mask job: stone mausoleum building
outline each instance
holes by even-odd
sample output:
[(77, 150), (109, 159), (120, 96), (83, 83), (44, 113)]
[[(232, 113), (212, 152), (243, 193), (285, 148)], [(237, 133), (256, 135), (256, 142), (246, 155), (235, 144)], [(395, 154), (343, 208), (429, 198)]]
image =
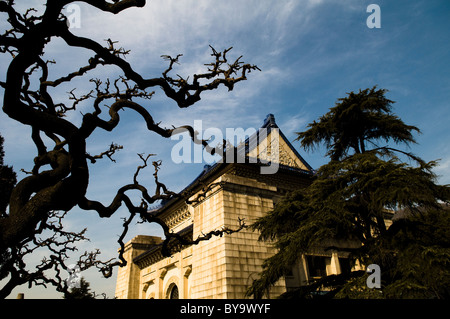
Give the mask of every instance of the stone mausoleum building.
[[(206, 166), (201, 173), (184, 191), (197, 200), (194, 204), (188, 205), (184, 199), (178, 198), (166, 202), (151, 212), (165, 221), (172, 231), (194, 239), (203, 234), (226, 227), (233, 229), (239, 228), (239, 218), (244, 218), (247, 226), (272, 209), (277, 201), (287, 192), (309, 185), (313, 172), (310, 166), (292, 146), (278, 127), (272, 114), (268, 114), (261, 129), (247, 139), (240, 151), (246, 154), (248, 159), (258, 159), (250, 163), (228, 162)], [(244, 298), (246, 290), (261, 270), (263, 261), (275, 253), (274, 248), (267, 243), (258, 241), (258, 233), (247, 228), (235, 233), (218, 237), (213, 237), (196, 245), (184, 246), (170, 257), (163, 257), (161, 253), (162, 239), (158, 237), (139, 235), (126, 244), (124, 257), (127, 261), (127, 266), (119, 268), (115, 296), (120, 299), (221, 298)], [(303, 256), (296, 267), (272, 288), (266, 297), (271, 298), (278, 296), (292, 287), (303, 285), (311, 279), (328, 274), (339, 274), (346, 266), (346, 259), (342, 252), (332, 251), (319, 251)], [(278, 169), (275, 174), (262, 174), (262, 168), (275, 163)], [(207, 193), (203, 191), (212, 185)]]

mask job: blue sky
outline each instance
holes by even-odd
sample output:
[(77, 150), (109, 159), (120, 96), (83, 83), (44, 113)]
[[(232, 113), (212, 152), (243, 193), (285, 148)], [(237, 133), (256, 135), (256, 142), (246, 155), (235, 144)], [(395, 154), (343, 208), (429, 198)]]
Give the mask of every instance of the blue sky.
[[(226, 127), (259, 128), (268, 113), (273, 113), (280, 128), (291, 141), (295, 138), (295, 132), (304, 130), (308, 124), (323, 114), (348, 92), (377, 85), (390, 91), (386, 96), (395, 102), (393, 111), (407, 123), (418, 127), (423, 131), (409, 150), (427, 160), (441, 159), (440, 166), (436, 170), (442, 184), (450, 183), (450, 40), (450, 2), (446, 0), (405, 1), (355, 0), (233, 0), (220, 2), (209, 0), (184, 0), (172, 1), (152, 0), (143, 8), (132, 8), (117, 16), (101, 13), (88, 6), (80, 5), (80, 28), (71, 30), (77, 34), (90, 37), (102, 43), (109, 37), (131, 52), (126, 60), (145, 77), (159, 77), (167, 65), (159, 56), (184, 54), (174, 72), (184, 76), (205, 70), (204, 63), (212, 62), (208, 45), (220, 50), (233, 46), (229, 59), (243, 55), (243, 61), (258, 65), (262, 72), (251, 72), (247, 81), (239, 83), (232, 92), (222, 89), (204, 94), (201, 101), (187, 109), (179, 109), (158, 90), (150, 101), (145, 102), (155, 119), (166, 126), (192, 124), (194, 120), (203, 120), (203, 128), (216, 127), (224, 131)], [(116, 164), (104, 159), (92, 168), (88, 196), (108, 204), (117, 188), (131, 181), (136, 167), (141, 163), (136, 153), (157, 153), (156, 159), (164, 160), (159, 179), (174, 190), (179, 191), (201, 172), (203, 164), (174, 164), (169, 155), (175, 141), (166, 140), (146, 131), (143, 121), (131, 111), (121, 113), (122, 122), (114, 133), (96, 132), (88, 141), (88, 151), (97, 155), (113, 142), (123, 145), (124, 150), (115, 155)], [(80, 244), (79, 251), (101, 248), (105, 259), (115, 256), (122, 217), (127, 215), (123, 209), (109, 220), (100, 220), (95, 214), (74, 209), (67, 221), (67, 227), (74, 230), (87, 227), (91, 242)], [(6, 163), (13, 165), (16, 171), (22, 169), (31, 170), (32, 162), (30, 155), (36, 153), (30, 138), (30, 129), (21, 127), (1, 113), (0, 118), (0, 132), (5, 138)], [(50, 69), (50, 77), (55, 78), (84, 65), (90, 56), (85, 50), (67, 48), (61, 40), (55, 39), (47, 46), (46, 59), (56, 59), (57, 64)], [(95, 77), (103, 79), (117, 77), (120, 73), (115, 68), (101, 68), (53, 93), (61, 101), (67, 100), (67, 92), (75, 87), (79, 96), (93, 88), (88, 80)], [(99, 274), (90, 271), (84, 275), (97, 293), (106, 292), (111, 298), (114, 294), (115, 276), (109, 280), (99, 279)], [(381, 29), (371, 29), (366, 26), (367, 6), (373, 2), (381, 8)], [(61, 297), (52, 288), (28, 290), (22, 286), (11, 295), (24, 291), (27, 297)], [(323, 148), (313, 153), (299, 152), (312, 167), (317, 168), (326, 162)], [(160, 232), (155, 226), (135, 225), (127, 239), (139, 234), (154, 235)], [(90, 104), (84, 104), (68, 118), (76, 122), (81, 120), (81, 112), (90, 110)], [(0, 79), (4, 80), (9, 58), (4, 55), (0, 57)], [(152, 169), (141, 174), (141, 181), (151, 187)], [(42, 1), (26, 1), (42, 11)], [(3, 17), (0, 26), (4, 29), (5, 23)], [(293, 142), (294, 147), (299, 148), (299, 142)]]

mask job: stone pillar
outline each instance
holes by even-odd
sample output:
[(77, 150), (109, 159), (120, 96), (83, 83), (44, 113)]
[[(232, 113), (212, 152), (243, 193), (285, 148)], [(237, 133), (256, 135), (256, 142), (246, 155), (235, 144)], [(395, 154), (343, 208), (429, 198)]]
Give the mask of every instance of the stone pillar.
[(182, 288), (180, 291), (181, 295), (183, 299), (188, 299), (189, 297), (189, 277), (192, 271), (192, 266), (188, 266), (183, 270), (184, 272), (183, 279), (181, 282)]
[[(274, 248), (267, 244), (258, 241), (258, 234), (248, 229), (244, 229), (239, 232), (219, 237), (214, 237), (205, 242), (201, 242), (193, 247), (193, 275), (192, 288), (193, 294), (190, 298), (239, 298), (244, 298), (249, 285), (262, 270), (262, 263), (276, 252)], [(221, 189), (209, 196), (203, 201), (194, 207), (194, 224), (193, 239), (212, 230), (228, 227), (234, 229), (238, 227), (239, 218), (245, 218), (247, 226), (273, 208), (273, 198), (276, 194), (277, 188), (254, 180), (234, 175), (227, 175), (221, 176), (221, 180), (225, 182)], [(270, 297), (278, 296), (286, 290), (283, 278), (270, 289)]]
[[(197, 245), (193, 245), (192, 280), (192, 295), (189, 297), (195, 299), (208, 298), (226, 298), (225, 283), (226, 279), (225, 264), (225, 242), (224, 237), (213, 237), (206, 241), (202, 241)], [(213, 230), (220, 229), (224, 226), (222, 190), (213, 194), (199, 204), (194, 206), (194, 211), (193, 218), (194, 222), (193, 237), (194, 239)]]
[(167, 273), (167, 268), (164, 268), (160, 269), (158, 278), (157, 279), (158, 281), (156, 294), (158, 299), (163, 299), (165, 298), (164, 291), (164, 280), (165, 276)]
[(138, 266), (133, 263), (133, 259), (149, 249), (153, 246), (161, 242), (161, 237), (138, 235), (128, 242), (125, 245), (124, 257), (127, 262), (127, 265), (123, 267), (119, 267), (118, 271), (115, 296), (119, 299), (138, 299), (140, 295), (140, 270)]
[(339, 254), (335, 251), (332, 252), (330, 270), (331, 270), (331, 274), (340, 274), (341, 272), (339, 260), (338, 255)]

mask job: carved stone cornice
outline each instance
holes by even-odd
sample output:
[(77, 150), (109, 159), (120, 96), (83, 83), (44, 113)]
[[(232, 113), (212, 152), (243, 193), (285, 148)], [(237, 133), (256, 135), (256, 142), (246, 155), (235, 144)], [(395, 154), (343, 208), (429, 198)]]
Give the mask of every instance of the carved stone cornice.
[[(161, 249), (162, 251), (162, 243), (154, 246), (142, 254), (134, 258), (133, 261), (140, 269), (142, 269), (158, 262), (166, 258), (162, 254)], [(175, 238), (169, 243), (171, 251), (175, 251), (180, 252), (185, 249), (191, 245), (182, 246)], [(191, 225), (177, 233), (179, 234), (187, 239), (192, 239), (192, 235), (193, 225)]]
[(172, 212), (168, 213), (166, 217), (163, 219), (167, 226), (171, 229), (172, 229), (179, 225), (186, 220), (190, 218), (191, 218), (191, 214), (187, 205), (184, 205), (184, 206)]

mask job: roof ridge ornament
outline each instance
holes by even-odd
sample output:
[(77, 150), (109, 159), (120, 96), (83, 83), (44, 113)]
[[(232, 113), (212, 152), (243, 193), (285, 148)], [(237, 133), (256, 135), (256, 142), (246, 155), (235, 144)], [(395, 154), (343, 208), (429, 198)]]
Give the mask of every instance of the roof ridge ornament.
[(273, 114), (269, 113), (266, 117), (264, 121), (263, 127), (269, 126), (273, 126), (274, 124), (276, 127), (275, 116)]

